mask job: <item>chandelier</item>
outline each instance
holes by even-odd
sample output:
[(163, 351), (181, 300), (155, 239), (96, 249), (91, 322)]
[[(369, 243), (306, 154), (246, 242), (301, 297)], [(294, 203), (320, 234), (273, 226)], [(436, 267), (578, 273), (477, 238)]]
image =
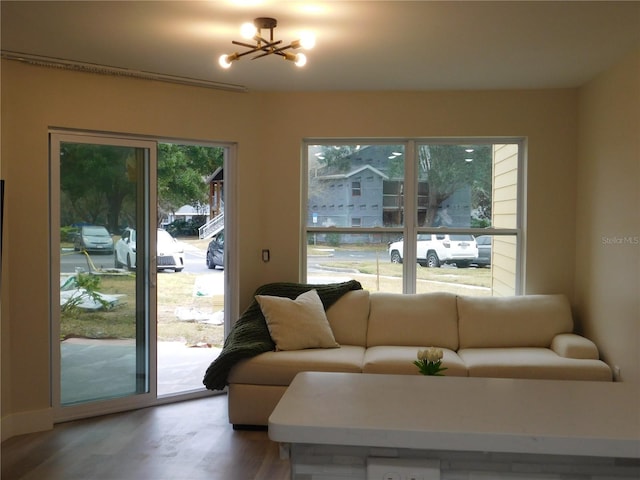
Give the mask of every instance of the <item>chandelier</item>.
[[(303, 53), (294, 53), (288, 50), (295, 50), (300, 48), (307, 49), (311, 49), (315, 44), (315, 38), (309, 34), (303, 35), (300, 39), (292, 41), (290, 44), (282, 46), (282, 40), (274, 40), (274, 36), (273, 32), (277, 24), (277, 19), (266, 17), (255, 18), (253, 23), (246, 23), (241, 26), (241, 35), (248, 40), (253, 40), (254, 43), (248, 43), (237, 41), (232, 41), (232, 44), (241, 46), (250, 49), (241, 53), (237, 52), (230, 54), (223, 54), (219, 59), (220, 66), (226, 69), (230, 67), (233, 61), (237, 61), (243, 56), (258, 53), (252, 60), (270, 55), (278, 55), (287, 60), (294, 62), (296, 66), (301, 67), (305, 65), (307, 60)], [(263, 36), (262, 30), (269, 30), (268, 40)]]

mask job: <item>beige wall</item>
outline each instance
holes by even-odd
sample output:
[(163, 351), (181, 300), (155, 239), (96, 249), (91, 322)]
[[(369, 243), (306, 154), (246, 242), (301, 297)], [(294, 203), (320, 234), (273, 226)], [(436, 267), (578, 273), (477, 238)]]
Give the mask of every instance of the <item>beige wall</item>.
[(597, 338), (602, 355), (607, 362), (620, 367), (622, 381), (640, 382), (640, 107), (640, 51), (636, 51), (614, 67), (592, 81), (580, 91), (579, 112), (579, 151), (577, 177), (576, 301), (579, 306), (578, 313), (585, 332), (588, 336)]
[[(300, 230), (300, 150), (303, 137), (481, 136), (526, 136), (528, 141), (527, 194), (528, 213), (526, 221), (527, 241), (525, 283), (526, 293), (562, 292), (572, 297), (574, 290), (578, 91), (574, 89), (537, 91), (316, 93), (257, 93), (240, 94), (124, 78), (105, 77), (29, 66), (9, 61), (2, 61), (2, 175), (7, 181), (8, 204), (2, 289), (2, 418), (15, 417), (22, 412), (44, 412), (49, 408), (48, 257), (48, 178), (47, 131), (49, 126), (155, 135), (176, 138), (238, 142), (238, 210), (240, 307), (246, 306), (254, 289), (264, 281), (297, 280)], [(265, 264), (260, 261), (260, 249), (271, 248), (271, 262)]]

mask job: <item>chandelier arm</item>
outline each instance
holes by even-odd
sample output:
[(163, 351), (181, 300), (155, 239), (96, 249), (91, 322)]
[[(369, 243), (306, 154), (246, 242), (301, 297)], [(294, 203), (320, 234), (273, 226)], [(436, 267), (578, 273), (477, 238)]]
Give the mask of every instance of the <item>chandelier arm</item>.
[(282, 40), (278, 40), (278, 41), (267, 43), (266, 44), (257, 46), (256, 48), (265, 51), (273, 51), (273, 47), (282, 43)]
[(280, 52), (283, 52), (285, 50), (292, 48), (294, 48), (292, 44), (290, 44), (273, 50), (272, 53), (282, 55), (284, 55)]
[(238, 58), (244, 56), (249, 55), (256, 52), (257, 51), (259, 51), (259, 49), (255, 48), (252, 49), (241, 53), (238, 53), (237, 56)]
[(234, 54), (236, 59), (237, 59), (244, 56), (249, 55), (258, 51), (261, 51), (261, 48), (255, 47), (251, 47), (250, 49), (241, 53), (239, 52), (235, 52)]
[(253, 40), (255, 40), (257, 44), (261, 44), (259, 43), (262, 42), (269, 45), (274, 45), (278, 44), (282, 42), (282, 40), (280, 40), (274, 41), (272, 37), (269, 41), (258, 34), (256, 34), (253, 38)]
[(251, 58), (251, 60), (254, 60), (260, 58), (276, 53), (275, 51), (269, 50), (270, 51), (266, 51), (263, 53)]
[(245, 47), (248, 48), (254, 48), (258, 49), (261, 48), (253, 44), (249, 44), (244, 42), (237, 41), (233, 40), (235, 41), (232, 41), (232, 44)]
[[(266, 51), (268, 50), (271, 51), (273, 47), (282, 43), (282, 40), (278, 40), (273, 42), (261, 44), (262, 43), (254, 44), (250, 44), (242, 42), (236, 41), (232, 41), (232, 44), (238, 45), (247, 48), (251, 49), (253, 52), (261, 50)], [(289, 47), (284, 47), (287, 48)]]
[(272, 47), (281, 43), (281, 40), (268, 44), (262, 45), (260, 47), (256, 47), (253, 52), (262, 51), (265, 52), (252, 58), (252, 60), (273, 54), (273, 53), (277, 51)]

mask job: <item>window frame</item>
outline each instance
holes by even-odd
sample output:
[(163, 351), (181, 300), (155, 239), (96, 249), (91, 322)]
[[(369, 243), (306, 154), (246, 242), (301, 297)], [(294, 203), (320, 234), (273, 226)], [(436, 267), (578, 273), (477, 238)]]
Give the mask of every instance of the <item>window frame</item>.
[[(302, 148), (301, 191), (301, 223), (300, 236), (301, 248), (299, 276), (302, 282), (307, 282), (307, 239), (310, 234), (323, 233), (346, 234), (370, 234), (388, 233), (400, 235), (404, 238), (417, 238), (417, 234), (461, 234), (503, 236), (515, 237), (516, 258), (515, 263), (515, 295), (521, 295), (525, 290), (525, 253), (526, 237), (524, 228), (526, 216), (526, 163), (527, 141), (526, 137), (499, 136), (501, 137), (413, 137), (391, 138), (365, 138), (361, 137), (333, 139), (329, 138), (304, 138)], [(463, 144), (517, 145), (517, 175), (516, 226), (512, 228), (493, 227), (481, 228), (421, 227), (417, 226), (418, 198), (418, 145), (425, 144), (459, 145)], [(404, 145), (404, 189), (403, 194), (405, 218), (404, 225), (397, 227), (332, 227), (311, 226), (307, 225), (309, 201), (309, 147), (317, 145), (330, 146), (368, 145), (390, 145)], [(417, 247), (416, 242), (404, 242), (403, 282), (403, 293), (410, 294), (416, 291), (416, 275)]]
[(357, 179), (359, 180), (355, 180), (351, 181), (351, 196), (354, 197), (358, 197), (362, 196), (362, 189), (361, 180)]

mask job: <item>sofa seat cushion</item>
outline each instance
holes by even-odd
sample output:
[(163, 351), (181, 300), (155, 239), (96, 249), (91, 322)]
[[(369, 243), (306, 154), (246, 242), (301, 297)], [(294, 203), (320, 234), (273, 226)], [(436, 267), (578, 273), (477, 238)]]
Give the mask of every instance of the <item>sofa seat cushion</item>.
[(557, 334), (573, 332), (573, 321), (570, 305), (565, 295), (526, 295), (509, 297), (482, 297), (458, 296), (457, 303), (459, 322), (459, 348), (540, 347), (549, 347), (553, 339)]
[(455, 294), (443, 292), (416, 294), (406, 294), (379, 292), (370, 293), (370, 310), (367, 337), (367, 347), (392, 345), (397, 346), (436, 346), (440, 348), (446, 348), (454, 351), (458, 349), (458, 318)]
[[(417, 351), (426, 347), (392, 346), (377, 346), (368, 348), (365, 353), (364, 358), (363, 373), (396, 374), (420, 374), (419, 370), (413, 363), (417, 358)], [(443, 354), (442, 366), (448, 369), (442, 373), (446, 376), (467, 376), (467, 369), (461, 358), (453, 350), (442, 348)]]
[(576, 359), (561, 357), (550, 349), (522, 347), (523, 348), (472, 348), (459, 350), (458, 354), (468, 368), (468, 376), (475, 377), (519, 378), (540, 379), (611, 381), (612, 375), (611, 370), (607, 364), (599, 360), (591, 359)]
[(297, 373), (304, 371), (340, 372), (355, 373), (361, 373), (364, 356), (365, 347), (343, 345), (337, 348), (327, 349), (313, 349), (286, 351), (277, 351), (266, 352), (239, 362), (231, 369), (228, 379), (229, 383), (263, 385), (277, 385), (288, 386)]

